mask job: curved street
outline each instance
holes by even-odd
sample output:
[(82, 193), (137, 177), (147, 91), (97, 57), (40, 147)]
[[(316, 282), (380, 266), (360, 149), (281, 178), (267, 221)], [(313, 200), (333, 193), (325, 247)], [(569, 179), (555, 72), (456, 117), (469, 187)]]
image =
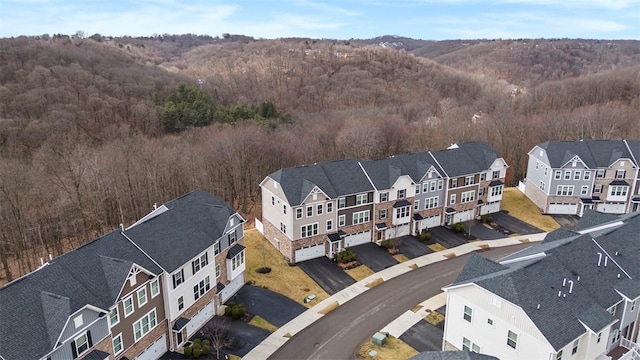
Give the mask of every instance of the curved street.
[[(274, 353), (268, 359), (356, 359), (356, 353), (363, 342), (396, 318), (419, 303), (441, 292), (442, 287), (451, 283), (469, 258), (468, 254), (419, 268), (389, 280), (359, 295), (316, 321), (295, 335)], [(481, 254), (492, 259), (498, 259), (532, 245), (530, 243), (491, 249)]]

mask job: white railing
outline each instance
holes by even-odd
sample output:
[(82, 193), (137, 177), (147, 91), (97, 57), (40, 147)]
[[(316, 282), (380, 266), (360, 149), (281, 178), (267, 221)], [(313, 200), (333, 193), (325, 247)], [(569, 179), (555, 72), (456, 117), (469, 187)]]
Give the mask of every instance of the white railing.
[(634, 360), (640, 360), (640, 345), (635, 343), (634, 342), (623, 337), (620, 342), (620, 346), (630, 350), (630, 351), (624, 354), (620, 359), (621, 360), (633, 359)]

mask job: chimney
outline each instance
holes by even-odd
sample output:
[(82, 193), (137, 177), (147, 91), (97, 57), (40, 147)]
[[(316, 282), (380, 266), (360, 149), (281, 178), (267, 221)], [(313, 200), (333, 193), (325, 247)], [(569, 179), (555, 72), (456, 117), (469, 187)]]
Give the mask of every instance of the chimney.
[(153, 210), (156, 210), (157, 208), (157, 203), (154, 203), (153, 206)]
[(44, 265), (43, 259), (41, 256), (40, 259), (41, 266)]
[(52, 260), (52, 254), (49, 254), (49, 260)]
[(123, 232), (124, 232), (125, 228), (124, 230), (124, 226), (121, 222), (119, 226), (120, 226), (120, 231)]

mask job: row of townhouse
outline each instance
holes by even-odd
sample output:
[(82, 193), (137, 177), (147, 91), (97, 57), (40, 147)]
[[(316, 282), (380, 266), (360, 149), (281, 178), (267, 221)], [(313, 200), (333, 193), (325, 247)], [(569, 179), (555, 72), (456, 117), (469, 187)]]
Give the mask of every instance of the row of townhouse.
[(383, 240), (416, 233), (429, 228), (443, 225), (447, 226), (499, 211), (501, 203), (507, 164), (496, 151), (483, 142), (468, 142), (452, 146), (444, 150), (404, 154), (378, 160), (362, 161), (351, 159), (318, 163), (311, 165), (281, 169), (269, 175), (261, 182), (263, 234), (285, 257), (290, 263), (326, 256), (331, 258), (342, 249), (374, 241), (378, 243)]
[(528, 164), (525, 182), (525, 193), (545, 214), (566, 214), (582, 216), (585, 210), (592, 209), (607, 213), (621, 214), (640, 210), (640, 140), (585, 140), (583, 141), (550, 141), (536, 145), (528, 154)]
[(444, 288), (447, 295), (443, 350), (463, 350), (491, 355), (501, 359), (546, 359), (550, 360), (593, 359), (640, 359), (640, 347), (637, 343), (640, 331), (640, 248), (637, 243), (640, 230), (640, 213), (617, 215), (600, 213), (593, 210), (587, 210), (575, 230), (559, 229), (548, 234), (542, 243), (495, 262), (474, 253), (452, 284)]
[(244, 285), (244, 263), (243, 228), (245, 221), (236, 211), (219, 198), (198, 189), (158, 207), (127, 229), (123, 227), (46, 263), (37, 270), (0, 288), (0, 358), (4, 360), (25, 359), (157, 359), (169, 349), (177, 349), (215, 314), (220, 311), (220, 306)]

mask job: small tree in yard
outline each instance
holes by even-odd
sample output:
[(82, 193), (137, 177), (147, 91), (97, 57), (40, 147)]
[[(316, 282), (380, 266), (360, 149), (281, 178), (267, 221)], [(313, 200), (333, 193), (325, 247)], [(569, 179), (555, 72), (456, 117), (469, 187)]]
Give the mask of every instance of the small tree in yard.
[(214, 316), (214, 318), (209, 321), (202, 330), (205, 336), (210, 342), (210, 347), (214, 350), (216, 355), (216, 359), (220, 360), (220, 353), (223, 348), (232, 344), (233, 339), (231, 335), (227, 321), (225, 317), (218, 316)]

